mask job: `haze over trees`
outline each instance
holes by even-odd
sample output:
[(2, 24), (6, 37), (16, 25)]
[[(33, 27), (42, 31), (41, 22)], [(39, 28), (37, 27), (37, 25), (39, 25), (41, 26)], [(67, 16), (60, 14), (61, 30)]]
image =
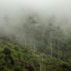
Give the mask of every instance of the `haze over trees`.
[[(69, 20), (71, 18), (66, 18), (65, 15), (62, 17), (59, 16), (59, 15), (62, 15), (59, 13), (57, 14), (57, 11), (56, 13), (58, 16), (60, 17), (58, 17), (54, 14), (53, 13), (48, 13), (50, 11), (45, 10), (47, 13), (43, 13), (42, 9), (38, 6), (39, 8), (35, 9), (34, 8), (36, 7), (30, 9), (29, 6), (33, 7), (32, 6), (32, 5), (35, 6), (36, 1), (29, 5), (28, 8), (27, 7), (25, 8), (20, 8), (24, 3), (18, 0), (18, 7), (16, 7), (16, 3), (14, 4), (16, 8), (15, 7), (15, 12), (14, 14), (11, 7), (9, 8), (9, 5), (8, 3), (6, 6), (10, 9), (8, 9), (10, 11), (6, 11), (3, 15), (0, 15), (0, 71), (71, 71), (71, 35), (69, 29), (71, 28), (66, 28), (65, 26), (70, 23), (71, 23)], [(52, 8), (48, 8), (50, 9), (54, 9), (53, 7), (54, 7), (56, 8), (55, 9), (55, 10), (49, 10), (53, 12), (54, 12), (59, 7), (56, 7), (56, 4), (52, 4), (54, 5)], [(42, 1), (41, 2), (44, 6), (45, 7), (46, 3)], [(63, 7), (62, 4), (65, 1), (62, 1), (62, 2), (59, 6)], [(4, 9), (8, 10), (7, 9), (8, 8), (4, 8), (5, 6), (3, 8), (3, 12), (6, 10)], [(64, 5), (66, 4), (69, 5), (67, 2), (66, 0)], [(39, 9), (40, 9), (41, 12), (36, 12), (36, 10), (39, 11)], [(44, 9), (46, 8), (43, 8), (41, 4), (39, 5)], [(58, 2), (56, 1), (58, 5), (59, 0)], [(64, 10), (66, 9), (62, 10), (63, 11), (66, 11)], [(0, 4), (2, 7), (1, 3)], [(39, 3), (39, 1), (37, 2)], [(25, 5), (23, 6), (25, 7)], [(25, 9), (29, 9), (27, 10)], [(64, 14), (64, 13), (66, 12), (62, 13)], [(31, 3), (31, 0), (30, 1)]]
[[(4, 33), (8, 31), (5, 31), (4, 31), (2, 35), (1, 33), (0, 42), (0, 54), (1, 52), (0, 57), (1, 57), (0, 62), (1, 60), (0, 66), (0, 70), (3, 71), (70, 71), (71, 69), (71, 59), (70, 61), (71, 57), (70, 51), (71, 52), (70, 48), (71, 48), (70, 40), (71, 36), (70, 38), (65, 31), (58, 25), (55, 25), (56, 21), (54, 18), (50, 18), (46, 21), (48, 22), (42, 22), (41, 18), (36, 14), (29, 14), (28, 16), (27, 14), (27, 18), (26, 16), (24, 21), (22, 17), (20, 24), (16, 26), (15, 31), (6, 35), (6, 33)], [(10, 22), (9, 21), (8, 17), (6, 20), (5, 18), (6, 23)], [(9, 32), (11, 31), (10, 29)]]

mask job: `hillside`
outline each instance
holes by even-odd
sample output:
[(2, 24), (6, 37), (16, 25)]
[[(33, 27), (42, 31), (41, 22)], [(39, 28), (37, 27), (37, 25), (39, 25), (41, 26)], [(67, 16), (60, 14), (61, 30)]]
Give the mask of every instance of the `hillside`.
[(66, 61), (61, 60), (55, 57), (51, 58), (47, 58), (49, 57), (44, 53), (39, 53), (35, 50), (28, 48), (28, 45), (26, 49), (25, 47), (20, 45), (16, 43), (13, 43), (8, 40), (2, 39), (1, 37), (0, 42), (0, 71), (48, 71), (46, 70), (51, 71), (70, 71), (71, 69), (71, 63)]

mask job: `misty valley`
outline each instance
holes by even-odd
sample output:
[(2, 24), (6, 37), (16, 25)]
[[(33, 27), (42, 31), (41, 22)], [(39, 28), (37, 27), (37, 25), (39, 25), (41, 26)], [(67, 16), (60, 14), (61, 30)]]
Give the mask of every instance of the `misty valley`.
[(3, 0), (1, 1), (0, 2), (0, 71), (71, 71), (71, 30), (70, 32), (71, 28), (71, 9), (70, 10), (71, 5), (71, 1), (61, 0), (28, 0), (30, 1), (24, 0)]
[[(41, 23), (43, 24), (39, 23), (36, 23), (39, 21), (35, 19), (35, 16), (29, 15), (27, 18), (25, 23), (21, 24), (21, 25), (18, 29), (17, 27), (15, 33), (12, 33), (12, 36), (11, 33), (9, 35), (5, 33), (1, 32), (0, 41), (0, 71), (70, 71), (71, 69), (71, 37), (67, 35), (67, 34), (60, 26), (56, 26), (51, 18), (49, 19), (51, 20), (47, 21), (47, 24)], [(6, 23), (8, 22), (7, 20)], [(17, 32), (18, 30), (18, 34)]]

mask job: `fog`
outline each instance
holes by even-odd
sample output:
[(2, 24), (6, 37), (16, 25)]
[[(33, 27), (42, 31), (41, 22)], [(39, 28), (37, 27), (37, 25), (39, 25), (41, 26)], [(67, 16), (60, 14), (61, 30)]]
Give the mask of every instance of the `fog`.
[(71, 26), (71, 19), (70, 21), (71, 17), (71, 1), (69, 0), (0, 0), (0, 33), (4, 35), (14, 35), (18, 36), (20, 34), (22, 37), (22, 32), (20, 30), (22, 26), (22, 24), (26, 23), (25, 22), (25, 18), (26, 20), (27, 16), (32, 15), (36, 15), (38, 18), (40, 22), (40, 26), (42, 23), (46, 23), (46, 25), (48, 21), (47, 20), (47, 19), (51, 19), (51, 18), (55, 20), (55, 22), (56, 20), (55, 25), (59, 25), (60, 26), (64, 29), (70, 30)]

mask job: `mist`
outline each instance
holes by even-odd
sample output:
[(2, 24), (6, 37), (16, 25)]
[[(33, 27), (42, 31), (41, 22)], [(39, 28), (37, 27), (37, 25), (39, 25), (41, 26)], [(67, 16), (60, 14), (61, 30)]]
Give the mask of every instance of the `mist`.
[(71, 0), (0, 0), (0, 71), (71, 71), (71, 30)]
[(21, 29), (24, 27), (22, 27), (24, 23), (25, 23), (29, 24), (29, 20), (27, 23), (27, 18), (30, 16), (32, 16), (37, 19), (37, 23), (39, 27), (40, 26), (43, 24), (47, 25), (49, 23), (48, 20), (53, 20), (54, 24), (57, 25), (61, 26), (62, 29), (66, 31), (68, 30), (70, 34), (70, 31), (69, 31), (71, 27), (71, 20), (70, 22), (71, 16), (71, 7), (70, 9), (71, 5), (71, 1), (70, 0), (66, 1), (68, 0), (53, 0), (55, 1), (51, 0), (38, 0), (40, 1), (36, 0), (29, 0), (31, 1), (25, 0), (27, 1), (23, 0), (1, 0), (0, 3), (0, 34), (6, 36), (14, 36), (18, 38), (16, 39), (22, 39), (21, 37), (25, 36), (25, 31)]

